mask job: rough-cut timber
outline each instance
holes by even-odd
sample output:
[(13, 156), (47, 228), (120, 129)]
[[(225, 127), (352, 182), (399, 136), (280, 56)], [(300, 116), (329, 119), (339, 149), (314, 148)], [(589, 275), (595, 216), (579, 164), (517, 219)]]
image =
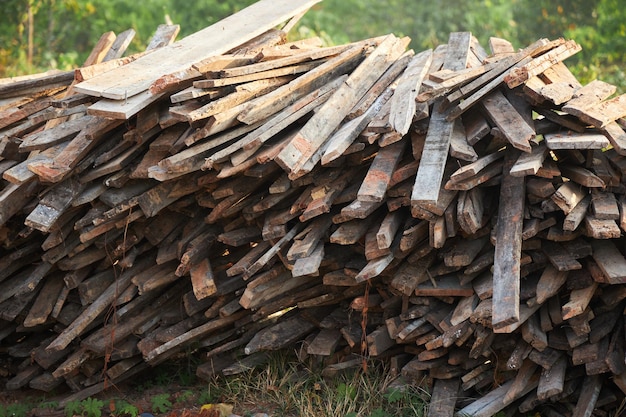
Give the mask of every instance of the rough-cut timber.
[(196, 373), (202, 378), (235, 374), (268, 361), (267, 350), (295, 347), (301, 358), (313, 355), (327, 377), (360, 366), (370, 358), (388, 362), (397, 376), (394, 386), (419, 385), (431, 394), (429, 416), (547, 415), (608, 415), (626, 398), (626, 363), (624, 359), (624, 311), (626, 295), (626, 159), (624, 150), (625, 104), (613, 85), (597, 80), (582, 86), (561, 61), (581, 48), (572, 40), (540, 40), (518, 52), (504, 39), (491, 38), (487, 53), (470, 32), (451, 33), (447, 44), (422, 52), (405, 51), (409, 40), (389, 35), (326, 48), (318, 38), (288, 42), (286, 33), (315, 1), (263, 1), (173, 45), (178, 26), (160, 27), (147, 52), (123, 56), (132, 32), (104, 35), (83, 67), (69, 73), (52, 72), (0, 81), (0, 321), (0, 377), (7, 390), (29, 388), (58, 393), (60, 406), (92, 396), (161, 362), (191, 352), (202, 362)]
[(176, 81), (181, 82), (199, 73), (192, 69), (190, 63), (197, 62), (207, 57), (223, 54), (311, 7), (320, 0), (278, 1), (260, 1), (234, 15), (189, 36), (171, 45), (144, 56), (124, 67), (107, 72), (75, 86), (75, 91), (117, 100), (124, 100), (149, 89), (162, 77), (171, 75)]

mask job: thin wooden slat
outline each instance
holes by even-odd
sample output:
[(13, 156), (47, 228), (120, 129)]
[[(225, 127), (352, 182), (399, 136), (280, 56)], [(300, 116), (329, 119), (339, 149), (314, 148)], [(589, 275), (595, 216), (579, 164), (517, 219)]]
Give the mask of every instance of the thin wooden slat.
[(347, 113), (360, 99), (382, 73), (401, 55), (405, 48), (404, 42), (391, 34), (355, 69), (346, 81), (294, 137), (284, 150), (280, 153), (276, 161), (288, 171), (292, 180), (310, 171), (310, 169), (303, 169), (304, 165), (314, 165), (322, 158), (318, 150), (340, 123)]
[(391, 100), (390, 116), (389, 121), (392, 128), (403, 135), (408, 132), (414, 116), (416, 107), (415, 100), (420, 90), (421, 84), (432, 61), (432, 50), (427, 50), (414, 56), (401, 77), (398, 81), (398, 85)]
[(526, 152), (531, 152), (530, 140), (535, 137), (535, 131), (530, 127), (502, 93), (495, 91), (481, 101), (483, 107), (489, 116), (505, 136), (508, 141), (516, 148)]
[(450, 144), (453, 127), (453, 123), (446, 121), (446, 114), (441, 112), (441, 101), (434, 105), (435, 107), (430, 119), (428, 131), (426, 138), (411, 197), (411, 205), (417, 205), (424, 203), (436, 204), (439, 197), (439, 191), (442, 182)]
[(507, 173), (510, 169), (516, 156), (516, 152), (508, 151), (505, 160), (504, 172), (500, 194), (500, 203), (496, 231), (496, 239), (494, 260), (493, 314), (492, 321), (495, 333), (501, 331), (507, 326), (520, 321), (519, 305), (521, 244), (522, 240), (522, 221), (524, 209), (525, 191), (524, 177), (514, 177)]
[(159, 77), (180, 72), (183, 79), (188, 76), (188, 70), (192, 64), (206, 57), (222, 54), (261, 34), (287, 19), (309, 8), (318, 2), (317, 0), (282, 0), (278, 1), (259, 1), (249, 7), (181, 40), (142, 57), (122, 68), (113, 70), (76, 85), (76, 91), (92, 95), (119, 100), (126, 99), (149, 89)]
[(609, 140), (605, 135), (590, 133), (579, 133), (569, 131), (571, 132), (546, 134), (544, 136), (547, 147), (552, 150), (567, 149), (601, 149), (605, 148), (610, 144)]

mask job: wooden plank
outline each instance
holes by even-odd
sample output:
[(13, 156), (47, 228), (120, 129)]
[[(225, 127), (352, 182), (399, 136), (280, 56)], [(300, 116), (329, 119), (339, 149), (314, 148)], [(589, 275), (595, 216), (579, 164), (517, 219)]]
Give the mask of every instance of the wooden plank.
[(491, 153), (480, 158), (473, 162), (463, 166), (455, 171), (450, 175), (450, 181), (455, 182), (461, 181), (476, 175), (482, 170), (494, 162), (504, 157), (505, 152), (499, 151), (497, 152)]
[(134, 29), (128, 29), (118, 34), (113, 43), (102, 59), (103, 62), (120, 58), (126, 51), (126, 50), (132, 41), (136, 33)]
[(309, 256), (302, 258), (297, 259), (294, 264), (292, 271), (292, 275), (294, 278), (304, 276), (319, 276), (320, 273), (319, 270), (321, 264), (324, 259), (325, 252), (324, 247), (324, 243), (320, 242), (313, 250)]
[(584, 199), (587, 190), (571, 181), (561, 185), (553, 195), (551, 198), (562, 211), (567, 215)]
[(478, 155), (474, 149), (469, 143), (466, 134), (462, 119), (459, 118), (454, 121), (450, 144), (450, 156), (462, 160), (472, 162), (476, 161), (478, 159)]
[(177, 117), (184, 118), (190, 123), (197, 122), (246, 102), (254, 98), (270, 92), (292, 80), (292, 77), (284, 76), (274, 78), (255, 80), (251, 81), (236, 87), (234, 92), (213, 100), (201, 107), (188, 111), (183, 106), (170, 108), (170, 112)]
[[(244, 65), (232, 68), (226, 68), (218, 71), (214, 71), (215, 75), (219, 75), (220, 79), (228, 82), (230, 78), (238, 79), (256, 74), (262, 78), (266, 78), (263, 73), (293, 66), (304, 63), (311, 64), (307, 61), (316, 61), (341, 54), (354, 45), (352, 44), (343, 45), (321, 48), (317, 48), (298, 50), (294, 50), (295, 52), (288, 56), (283, 57), (270, 60), (266, 60), (248, 65)], [(214, 86), (212, 85), (205, 85), (204, 88)], [(202, 84), (207, 84), (202, 79)], [(207, 75), (213, 75), (212, 73)]]
[(330, 137), (325, 145), (323, 154), (321, 158), (321, 164), (326, 165), (337, 159), (346, 153), (347, 149), (352, 145), (359, 135), (388, 102), (389, 97), (394, 93), (391, 89), (387, 89), (384, 93), (380, 95), (364, 113), (345, 123)]
[(503, 400), (506, 394), (513, 384), (513, 379), (507, 382), (494, 389), (482, 397), (459, 410), (455, 414), (454, 416), (489, 417), (494, 415), (517, 399), (521, 398), (529, 392), (537, 387), (539, 379), (539, 374), (534, 374), (529, 379), (525, 387), (519, 391), (517, 395), (507, 400)]
[(612, 284), (626, 283), (626, 260), (615, 245), (612, 240), (592, 240), (593, 253), (592, 256), (606, 277), (607, 281)]
[(537, 365), (531, 361), (527, 359), (525, 359), (519, 368), (511, 386), (507, 391), (503, 399), (506, 402), (510, 401), (518, 397), (520, 393), (524, 391), (528, 380), (535, 374), (537, 369)]
[(538, 304), (542, 304), (557, 293), (566, 281), (568, 273), (568, 271), (559, 271), (555, 268), (551, 266), (547, 266), (544, 270), (537, 285), (535, 302)]
[(119, 126), (123, 122), (119, 120), (113, 120), (97, 117), (93, 122), (88, 125), (73, 139), (67, 144), (59, 154), (55, 156), (52, 162), (46, 161), (29, 165), (29, 169), (39, 176), (43, 181), (52, 182), (58, 182), (68, 176), (76, 166), (87, 154), (91, 150), (112, 130)]
[(428, 413), (428, 417), (449, 417), (453, 415), (458, 396), (460, 382), (459, 378), (453, 378), (449, 379), (436, 379), (434, 382), (433, 391), (429, 402)]
[(451, 267), (456, 266), (466, 266), (470, 265), (483, 248), (487, 242), (486, 236), (474, 239), (468, 238), (464, 240), (456, 242), (451, 248), (444, 253), (444, 262), (446, 265)]
[(269, 326), (256, 333), (256, 334), (244, 348), (245, 355), (249, 355), (262, 350), (277, 350), (294, 342), (300, 340), (314, 329), (314, 324), (306, 320), (300, 315), (296, 315), (271, 326)]
[[(387, 94), (387, 90), (393, 90), (396, 85), (396, 80), (400, 77), (414, 55), (413, 50), (407, 50), (384, 72), (368, 91), (354, 107), (348, 115), (347, 119), (352, 119), (361, 115), (374, 104), (375, 101), (379, 100), (382, 94)], [(384, 114), (389, 115), (390, 104), (385, 104), (382, 108)], [(381, 114), (375, 116), (373, 123), (383, 115)]]
[(561, 164), (560, 169), (563, 176), (577, 183), (589, 188), (604, 188), (606, 185), (603, 180), (596, 175), (592, 172), (583, 167), (576, 165), (571, 165)]
[(489, 39), (489, 45), (492, 55), (499, 55), (511, 53), (515, 52), (515, 48), (513, 46), (509, 41), (505, 39), (491, 36)]
[(284, 108), (286, 104), (315, 90), (322, 87), (330, 81), (351, 71), (362, 59), (368, 46), (375, 45), (379, 42), (378, 38), (355, 44), (350, 48), (339, 55), (330, 59), (323, 64), (297, 78), (291, 82), (262, 97), (247, 105), (236, 118), (240, 121), (249, 125), (266, 119)]
[(593, 282), (590, 286), (585, 288), (572, 290), (570, 294), (570, 301), (562, 307), (562, 316), (564, 320), (567, 320), (583, 313), (589, 304), (596, 291), (598, 284), (597, 282)]
[(83, 185), (74, 179), (69, 179), (53, 187), (40, 201), (33, 211), (29, 214), (25, 220), (25, 224), (43, 232), (48, 232), (55, 224), (65, 210), (69, 208), (73, 200), (83, 189)]
[(531, 152), (531, 147), (529, 141), (535, 137), (535, 132), (533, 128), (527, 124), (523, 118), (500, 91), (495, 91), (480, 101), (488, 115), (504, 135), (509, 142), (516, 148), (526, 152)]
[(422, 296), (433, 296), (431, 297), (450, 296), (467, 297), (473, 295), (474, 291), (471, 285), (467, 284), (461, 284), (457, 275), (453, 274), (441, 277), (438, 277), (432, 281), (429, 280), (422, 283), (418, 284), (414, 292), (415, 295)]
[[(114, 32), (105, 32), (100, 38), (95, 47), (91, 50), (90, 54), (84, 62), (85, 66), (96, 64), (104, 61), (104, 59), (109, 53), (113, 45), (116, 41), (117, 37)], [(112, 54), (116, 53), (113, 50)]]
[(561, 42), (557, 41), (550, 42), (545, 39), (541, 39), (514, 55), (505, 57), (499, 61), (492, 69), (466, 85), (462, 86), (454, 92), (446, 97), (446, 105), (450, 105), (465, 97), (463, 102), (453, 109), (449, 115), (450, 120), (451, 120), (461, 115), (502, 83), (510, 68), (515, 65), (520, 66), (532, 61), (531, 55), (539, 53)]
[(555, 133), (545, 134), (544, 136), (547, 147), (552, 150), (569, 149), (602, 149), (608, 147), (610, 143), (607, 137), (603, 134), (585, 133), (581, 133), (569, 131), (564, 133)]
[(611, 96), (616, 90), (616, 86), (613, 85), (600, 80), (593, 80), (588, 84), (577, 90), (576, 91), (571, 99), (565, 104), (563, 111), (568, 113), (568, 108), (582, 110), (596, 105)]
[(198, 263), (192, 266), (190, 270), (191, 281), (194, 295), (197, 300), (201, 300), (211, 296), (217, 293), (217, 287), (214, 280), (214, 276), (210, 262), (208, 258), (205, 258)]
[(563, 107), (563, 111), (578, 117), (582, 121), (600, 129), (605, 127), (616, 120), (626, 116), (626, 94), (623, 94), (612, 99), (602, 102), (595, 106), (582, 109), (582, 110), (569, 104), (569, 102)]
[(594, 190), (593, 189), (591, 197), (591, 211), (595, 218), (606, 220), (619, 220), (619, 210), (615, 196), (613, 193)]
[(90, 121), (93, 116), (83, 116), (71, 120), (51, 128), (22, 137), (22, 142), (19, 147), (21, 152), (28, 152), (36, 150), (43, 150), (63, 142), (70, 139), (81, 131)]
[(416, 108), (415, 100), (420, 90), (421, 84), (432, 61), (433, 54), (431, 50), (426, 50), (414, 56), (402, 75), (398, 80), (398, 84), (391, 99), (389, 123), (394, 130), (404, 135), (408, 132), (414, 116)]
[(562, 61), (582, 50), (581, 46), (577, 44), (574, 40), (569, 40), (550, 51), (534, 59), (530, 62), (520, 67), (515, 68), (510, 71), (504, 79), (510, 89), (514, 88), (520, 85), (529, 79), (542, 73), (549, 68), (557, 63)]
[(157, 163), (159, 167), (171, 173), (178, 172), (185, 173), (200, 170), (206, 162), (206, 158), (212, 156), (210, 153), (213, 150), (242, 136), (258, 127), (257, 125), (244, 125), (214, 136), (210, 139), (194, 146), (189, 145), (187, 148), (173, 155), (160, 159)]
[(406, 143), (405, 141), (401, 141), (380, 149), (372, 162), (357, 194), (357, 198), (362, 201), (371, 202), (381, 202), (384, 198), (392, 176), (399, 161), (402, 159)]
[(496, 231), (496, 238), (494, 262), (493, 307), (493, 321), (494, 332), (502, 331), (506, 326), (520, 321), (519, 301), (520, 281), (520, 266), (522, 235), (522, 220), (524, 212), (525, 186), (524, 177), (514, 177), (507, 174), (517, 155), (510, 149), (505, 158), (505, 165), (500, 194), (500, 201)]
[(439, 192), (442, 183), (449, 150), (453, 127), (453, 123), (446, 121), (446, 114), (441, 111), (441, 102), (437, 102), (434, 106), (434, 109), (430, 119), (428, 131), (426, 138), (411, 197), (411, 205), (416, 206), (423, 203), (436, 204), (439, 198)]
[(341, 332), (336, 329), (322, 329), (313, 340), (306, 348), (309, 355), (330, 356), (333, 354), (342, 337)]
[(592, 376), (585, 376), (581, 389), (581, 394), (579, 397), (572, 415), (574, 417), (590, 417), (594, 411), (603, 383), (603, 378), (597, 374)]
[(399, 211), (395, 211), (387, 214), (381, 223), (380, 227), (376, 235), (377, 242), (380, 249), (386, 249), (390, 248), (399, 229), (404, 220), (404, 214)]
[[(566, 83), (570, 84), (572, 89), (576, 90), (582, 86), (577, 79), (563, 62), (558, 62), (553, 65), (542, 73), (541, 77), (551, 84), (560, 83)], [(554, 104), (560, 104), (559, 102)]]
[(448, 46), (446, 50), (446, 55), (444, 59), (443, 68), (455, 71), (462, 70), (467, 67), (470, 50), (471, 40), (472, 36), (470, 32), (450, 32), (448, 39)]
[(533, 147), (530, 153), (525, 153), (521, 154), (513, 166), (510, 171), (510, 175), (517, 177), (520, 177), (530, 175), (536, 175), (539, 170), (543, 165), (544, 160), (548, 154), (548, 150), (543, 142), (540, 145)]
[(558, 127), (555, 125), (561, 126), (566, 129), (581, 133), (586, 131), (587, 127), (576, 118), (573, 116), (561, 113), (551, 109), (537, 106), (533, 108), (539, 115), (543, 116), (543, 119), (540, 118), (535, 121), (536, 129), (541, 131), (541, 123), (548, 124), (549, 128), (544, 128), (545, 133), (553, 132)]
[(101, 99), (88, 108), (88, 113), (92, 115), (121, 120), (126, 120), (133, 116), (151, 104), (156, 102), (165, 96), (165, 93), (153, 94), (147, 91), (143, 91), (122, 100), (112, 99)]
[[(323, 63), (321, 60), (296, 65), (281, 67), (266, 71), (259, 72), (247, 75), (234, 76), (230, 76), (223, 78), (211, 78), (203, 80), (194, 81), (193, 87), (197, 88), (208, 89), (252, 82), (264, 79), (268, 79), (278, 77), (294, 75), (300, 74), (311, 70)], [(257, 64), (253, 64), (242, 67), (247, 68)]]
[(0, 96), (4, 98), (13, 97), (17, 97), (25, 95), (41, 93), (47, 91), (54, 91), (69, 86), (73, 79), (73, 71), (69, 71), (59, 72), (55, 71), (36, 75), (35, 77), (19, 78), (15, 81), (0, 84)]
[(120, 275), (117, 280), (113, 283), (91, 304), (63, 331), (46, 347), (50, 350), (61, 350), (65, 348), (89, 326), (96, 318), (99, 314), (109, 307), (111, 302), (116, 299), (121, 290), (125, 289), (130, 283), (134, 275), (148, 268), (154, 260), (150, 257), (146, 257)]
[(293, 239), (300, 229), (300, 225), (296, 224), (288, 233), (279, 240), (268, 250), (262, 255), (253, 263), (247, 267), (243, 275), (244, 279), (248, 279), (255, 274), (270, 261), (273, 257), (277, 255), (288, 242)]
[(495, 67), (496, 63), (472, 66), (465, 69), (456, 70), (444, 69), (434, 72), (430, 72), (427, 79), (422, 83), (422, 89), (417, 97), (418, 102), (424, 102), (444, 95), (452, 89), (456, 88), (468, 83), (489, 71)]
[(321, 159), (321, 155), (318, 151), (352, 108), (361, 98), (377, 79), (404, 51), (406, 45), (403, 40), (390, 35), (356, 68), (341, 87), (337, 90), (299, 131), (276, 159), (277, 163), (290, 173), (290, 178), (295, 179), (311, 170), (305, 169), (305, 165), (313, 166)]
[(546, 400), (563, 392), (568, 361), (565, 356), (561, 356), (553, 366), (549, 369), (542, 369), (541, 375), (537, 389), (537, 396), (539, 400)]
[(308, 9), (319, 1), (307, 0), (292, 1), (286, 0), (272, 1), (265, 0), (256, 3), (222, 20), (175, 43), (158, 49), (121, 68), (115, 69), (76, 85), (77, 92), (119, 100), (126, 99), (149, 89), (162, 75), (177, 74), (175, 78), (182, 80), (198, 73), (190, 67), (192, 63), (202, 60), (203, 58), (222, 54), (263, 33), (289, 18)]
[(63, 283), (62, 275), (53, 275), (46, 280), (42, 288), (30, 309), (27, 316), (22, 323), (24, 327), (32, 327), (46, 323), (47, 320), (55, 305), (63, 287), (64, 281)]
[(582, 265), (576, 260), (574, 256), (570, 253), (558, 242), (552, 242), (547, 240), (542, 243), (542, 249), (554, 267), (559, 271), (566, 271), (582, 269)]
[(616, 122), (612, 122), (606, 124), (602, 129), (602, 133), (606, 136), (617, 153), (623, 156), (626, 155), (626, 133), (622, 127)]

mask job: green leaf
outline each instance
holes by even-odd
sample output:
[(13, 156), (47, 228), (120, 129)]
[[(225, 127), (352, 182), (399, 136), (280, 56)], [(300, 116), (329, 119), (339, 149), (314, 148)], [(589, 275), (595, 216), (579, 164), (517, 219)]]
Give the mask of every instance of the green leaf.
[(58, 407), (59, 406), (59, 402), (57, 401), (43, 401), (45, 402), (41, 402), (38, 407), (42, 409), (54, 409)]
[(379, 407), (379, 408), (374, 409), (370, 415), (370, 417), (386, 417), (386, 415), (387, 415), (383, 409)]
[(88, 417), (101, 417), (102, 413), (102, 407), (104, 406), (104, 402), (100, 400), (90, 397), (86, 399), (82, 401), (81, 400), (82, 414)]
[(356, 397), (356, 390), (355, 388), (344, 383), (342, 383), (337, 386), (337, 395), (343, 398), (349, 398), (354, 400)]
[(6, 407), (6, 416), (9, 417), (26, 417), (26, 416), (30, 410), (30, 409), (29, 405), (25, 404), (12, 404)]
[(152, 410), (153, 412), (162, 413), (166, 413), (172, 408), (172, 404), (169, 400), (169, 394), (165, 393), (163, 394), (158, 394), (151, 398)]
[(139, 414), (139, 409), (135, 406), (131, 404), (128, 404), (120, 410), (122, 412), (120, 413), (126, 414), (132, 417), (137, 417)]
[(71, 417), (75, 415), (81, 415), (82, 413), (82, 409), (81, 402), (79, 401), (71, 401), (66, 404), (65, 408), (66, 414), (67, 417)]
[(183, 390), (176, 399), (176, 402), (179, 403), (185, 402), (191, 398), (194, 394), (193, 391), (189, 390)]
[(384, 396), (388, 403), (396, 403), (400, 401), (405, 397), (405, 393), (404, 393), (400, 390), (396, 389), (392, 389), (384, 395)]

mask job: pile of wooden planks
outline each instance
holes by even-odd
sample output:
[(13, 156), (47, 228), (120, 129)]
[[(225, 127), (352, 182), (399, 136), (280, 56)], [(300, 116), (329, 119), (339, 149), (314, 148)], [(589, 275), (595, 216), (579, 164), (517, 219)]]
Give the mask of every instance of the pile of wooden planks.
[(133, 33), (105, 34), (84, 66), (71, 73), (50, 73), (0, 81), (0, 140), (2, 183), (0, 194), (0, 365), (7, 369), (6, 389), (29, 387), (49, 392), (62, 385), (74, 391), (60, 403), (87, 397), (159, 363), (186, 353), (203, 359), (197, 375), (233, 374), (264, 362), (268, 350), (297, 346), (301, 358), (321, 358), (327, 376), (362, 364), (362, 355), (389, 361), (399, 376), (398, 384), (425, 384), (433, 395), (428, 416), (490, 416), (500, 411), (585, 416), (613, 409), (626, 398), (624, 334), (626, 195), (626, 95), (613, 97), (617, 88), (598, 80), (582, 86), (561, 61), (581, 50), (574, 41), (542, 39), (519, 51), (504, 39), (491, 38), (488, 53), (469, 32), (451, 33), (447, 44), (415, 54), (405, 39), (390, 35), (327, 48), (317, 38), (286, 42), (286, 33), (315, 1), (262, 1), (223, 21), (172, 44), (178, 27), (160, 27), (146, 53), (122, 57)]

